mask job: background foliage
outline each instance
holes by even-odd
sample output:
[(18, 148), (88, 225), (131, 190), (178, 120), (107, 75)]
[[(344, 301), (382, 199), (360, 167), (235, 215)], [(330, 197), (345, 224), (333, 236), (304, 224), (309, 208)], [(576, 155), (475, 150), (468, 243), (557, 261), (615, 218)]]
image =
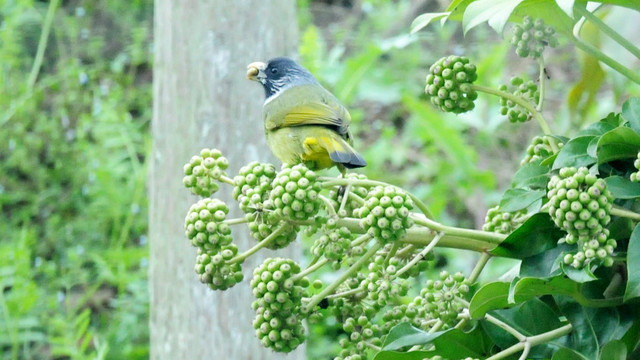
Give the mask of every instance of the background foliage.
[[(152, 0), (123, 1), (52, 1), (56, 7), (46, 48), (40, 38), (51, 3), (31, 0), (6, 0), (0, 4), (0, 234), (0, 351), (5, 359), (75, 358), (148, 358), (148, 316), (145, 177), (151, 112)], [(483, 24), (464, 37), (460, 26), (450, 24), (409, 35), (411, 21), (421, 13), (440, 11), (446, 4), (416, 0), (324, 1), (299, 0), (299, 22), (301, 33), (300, 60), (347, 105), (353, 115), (356, 144), (370, 164), (364, 171), (368, 176), (408, 189), (427, 202), (435, 216), (443, 222), (477, 229), (483, 224), (487, 206), (495, 205), (519, 164), (535, 124), (511, 125), (499, 112), (499, 99), (481, 97), (472, 113), (457, 117), (436, 111), (423, 96), (427, 67), (446, 53), (464, 54), (475, 61), (482, 84), (495, 87), (515, 74), (527, 73), (534, 79), (537, 69), (515, 58), (507, 43)], [(548, 55), (547, 66), (550, 76), (546, 114), (555, 114), (553, 129), (568, 136), (617, 107), (629, 95), (640, 95), (637, 87), (571, 48), (561, 46)], [(313, 327), (308, 349), (310, 358), (323, 358), (335, 353), (337, 327)], [(441, 251), (436, 274), (443, 267), (470, 271), (473, 255)], [(482, 276), (495, 277), (513, 264), (509, 261), (496, 261)], [(601, 48), (610, 49), (610, 41), (586, 27), (585, 32)], [(621, 21), (623, 33), (636, 34), (639, 22)], [(628, 15), (614, 8), (607, 16), (613, 22)], [(35, 66), (39, 44), (43, 51), (42, 66)], [(619, 60), (630, 64), (629, 55), (615, 53)]]

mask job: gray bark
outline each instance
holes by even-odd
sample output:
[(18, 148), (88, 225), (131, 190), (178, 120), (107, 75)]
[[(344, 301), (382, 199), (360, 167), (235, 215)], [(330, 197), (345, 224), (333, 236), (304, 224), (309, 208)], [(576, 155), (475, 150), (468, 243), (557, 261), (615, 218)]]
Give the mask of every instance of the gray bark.
[[(228, 173), (232, 178), (241, 166), (253, 160), (275, 162), (266, 145), (262, 127), (263, 92), (258, 84), (246, 80), (246, 65), (251, 62), (295, 53), (297, 37), (297, 22), (293, 0), (156, 0), (155, 17), (154, 111), (152, 127), (153, 143), (151, 157), (149, 192), (150, 231), (151, 359), (302, 359), (304, 354), (302, 348), (287, 356), (262, 348), (251, 324), (254, 314), (250, 306), (253, 297), (248, 284), (253, 270), (264, 258), (274, 254), (262, 252), (246, 261), (244, 267), (245, 281), (224, 292), (215, 292), (199, 282), (194, 271), (196, 251), (185, 237), (183, 224), (187, 209), (198, 199), (182, 186), (182, 166), (203, 147), (220, 149), (230, 162)], [(241, 224), (232, 228), (234, 239), (242, 252), (255, 243)], [(237, 204), (231, 199), (231, 186), (223, 185), (215, 196), (227, 202), (231, 210), (230, 218), (240, 216)], [(278, 253), (291, 257), (293, 250)]]

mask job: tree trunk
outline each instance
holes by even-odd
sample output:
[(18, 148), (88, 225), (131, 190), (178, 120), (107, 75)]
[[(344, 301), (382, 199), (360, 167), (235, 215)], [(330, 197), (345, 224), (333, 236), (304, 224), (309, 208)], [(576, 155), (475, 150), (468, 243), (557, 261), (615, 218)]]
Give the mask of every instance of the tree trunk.
[[(260, 253), (243, 264), (245, 281), (224, 292), (215, 292), (199, 282), (194, 270), (196, 252), (184, 235), (183, 222), (188, 209), (197, 199), (182, 185), (182, 166), (203, 147), (220, 149), (230, 162), (228, 173), (232, 178), (241, 166), (253, 160), (274, 162), (265, 141), (262, 122), (263, 91), (259, 85), (246, 79), (246, 64), (280, 55), (292, 55), (296, 49), (297, 23), (293, 0), (180, 0), (155, 0), (155, 17), (154, 111), (152, 127), (153, 143), (150, 174), (150, 233), (151, 359), (281, 359), (285, 356), (261, 347), (252, 325), (254, 313), (250, 305), (253, 299), (248, 283), (255, 267), (269, 254)], [(248, 235), (245, 225), (232, 227), (234, 240), (242, 252), (257, 242)], [(231, 186), (221, 185), (221, 190), (213, 196), (225, 201), (231, 209), (230, 218), (241, 216), (237, 204), (231, 199)], [(287, 359), (304, 358), (303, 350), (299, 349)]]

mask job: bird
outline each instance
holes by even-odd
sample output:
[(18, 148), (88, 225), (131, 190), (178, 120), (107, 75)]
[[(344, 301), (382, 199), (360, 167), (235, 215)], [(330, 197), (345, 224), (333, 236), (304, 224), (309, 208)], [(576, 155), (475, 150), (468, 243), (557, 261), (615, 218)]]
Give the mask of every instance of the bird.
[(333, 94), (324, 88), (310, 72), (290, 58), (284, 57), (276, 57), (265, 62), (253, 62), (247, 66), (247, 78), (260, 83), (264, 89), (265, 97), (263, 108), (264, 129), (268, 145), (275, 156), (285, 164), (292, 165), (302, 163), (312, 170), (326, 169), (336, 166), (344, 177), (347, 170), (366, 166), (367, 162), (352, 146), (353, 141), (349, 128), (351, 118), (349, 112)]

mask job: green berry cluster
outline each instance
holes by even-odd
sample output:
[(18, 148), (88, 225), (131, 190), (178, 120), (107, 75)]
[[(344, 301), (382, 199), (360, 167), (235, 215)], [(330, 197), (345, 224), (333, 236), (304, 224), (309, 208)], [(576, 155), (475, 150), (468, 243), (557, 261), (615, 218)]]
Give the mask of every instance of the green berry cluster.
[(630, 180), (633, 182), (640, 182), (640, 156), (640, 152), (638, 152), (637, 157), (634, 161), (634, 167), (639, 171), (633, 172), (630, 176)]
[(189, 163), (184, 165), (184, 173), (183, 184), (195, 194), (204, 197), (209, 197), (219, 189), (217, 182), (222, 176), (226, 176), (225, 170), (227, 169), (229, 164), (227, 159), (223, 157), (220, 151), (216, 149), (205, 149), (201, 150), (200, 155), (192, 157)]
[(340, 340), (339, 343), (342, 349), (339, 355), (333, 360), (367, 360), (366, 351), (368, 348), (368, 344), (374, 345), (380, 347), (382, 344), (380, 327), (376, 324), (372, 323), (371, 319), (376, 314), (372, 311), (364, 311), (361, 315), (348, 317), (342, 323), (342, 328), (348, 337)]
[[(234, 198), (238, 201), (242, 211), (247, 214), (248, 223), (247, 223), (251, 236), (256, 240), (261, 241), (274, 232), (276, 227), (283, 223), (277, 219), (273, 210), (273, 204), (269, 197), (272, 190), (273, 183), (276, 178), (276, 170), (274, 165), (266, 163), (252, 162), (240, 169), (239, 174), (234, 177), (234, 188), (232, 194)], [(286, 230), (270, 242), (267, 248), (274, 249), (284, 248), (296, 239), (297, 233), (300, 227), (291, 225), (285, 224)]]
[[(539, 102), (540, 94), (537, 84), (531, 80), (525, 81), (519, 77), (514, 77), (510, 81), (511, 87), (511, 91), (507, 85), (500, 85), (499, 90), (513, 93), (513, 95), (521, 98), (535, 105)], [(500, 101), (501, 107), (500, 111), (502, 115), (506, 115), (510, 122), (514, 123), (517, 122), (525, 122), (530, 119), (530, 114), (526, 109), (512, 101), (501, 97)]]
[(406, 233), (406, 229), (412, 226), (413, 222), (409, 215), (414, 206), (412, 201), (406, 193), (397, 187), (391, 186), (378, 186), (370, 190), (370, 191), (365, 199), (365, 203), (354, 214), (361, 219), (360, 224), (367, 232), (370, 236), (378, 239), (384, 243), (396, 241)]
[(499, 211), (499, 206), (496, 206), (489, 209), (485, 218), (485, 223), (482, 228), (483, 231), (494, 232), (507, 235), (514, 231), (517, 228), (526, 220), (526, 211), (522, 210), (517, 212), (503, 212)]
[(367, 294), (367, 298), (371, 300), (374, 307), (381, 308), (386, 305), (391, 298), (395, 298), (399, 296), (406, 296), (409, 286), (407, 281), (403, 280), (399, 281), (394, 281), (399, 268), (395, 265), (389, 264), (384, 266), (384, 256), (375, 256), (374, 261), (369, 264), (368, 268), (370, 272), (365, 279), (361, 281), (360, 288), (366, 290)]
[(545, 26), (543, 19), (539, 18), (534, 20), (529, 16), (525, 16), (523, 19), (522, 25), (515, 25), (513, 29), (513, 34), (511, 40), (511, 44), (516, 47), (516, 54), (521, 57), (524, 58), (528, 57), (537, 58), (541, 57), (544, 50), (547, 45), (554, 47), (558, 46), (558, 41), (555, 35), (555, 29), (550, 26)]
[(273, 182), (270, 197), (276, 216), (298, 220), (305, 220), (314, 217), (320, 209), (321, 203), (319, 196), (321, 189), (321, 185), (317, 180), (317, 174), (302, 164), (299, 164), (292, 167), (285, 167), (279, 172)]
[(602, 264), (608, 267), (612, 266), (614, 262), (612, 255), (617, 245), (616, 240), (609, 238), (609, 230), (605, 229), (595, 236), (590, 237), (586, 236), (577, 236), (572, 234), (568, 234), (561, 240), (570, 245), (578, 244), (580, 249), (574, 254), (566, 254), (563, 259), (564, 263), (570, 265), (575, 268), (581, 268), (588, 264), (597, 260), (602, 262)]
[(463, 274), (459, 272), (451, 276), (447, 271), (441, 271), (439, 280), (428, 280), (425, 288), (422, 289), (420, 295), (424, 303), (416, 299), (415, 301), (417, 306), (423, 305), (428, 318), (434, 319), (438, 319), (443, 322), (445, 328), (452, 326), (457, 322), (458, 315), (464, 310), (464, 305), (456, 298), (463, 298), (469, 291), (469, 287)]
[[(339, 217), (346, 217), (353, 216), (353, 211), (360, 207), (359, 199), (364, 199), (368, 193), (368, 188), (361, 186), (353, 185), (348, 187), (347, 197), (348, 195), (349, 197), (345, 202), (344, 208), (342, 205), (345, 189), (343, 186), (336, 187), (330, 190), (328, 196)], [(357, 180), (367, 180), (367, 178), (364, 174), (352, 173), (347, 173), (344, 179)]]
[(315, 240), (310, 252), (316, 257), (323, 256), (328, 259), (333, 261), (336, 269), (340, 267), (340, 263), (345, 257), (350, 248), (352, 237), (352, 235), (348, 228), (344, 227), (337, 227), (335, 219), (329, 219), (323, 229), (323, 234)]
[(252, 305), (256, 313), (253, 325), (256, 330), (256, 335), (264, 346), (279, 352), (290, 352), (299, 346), (305, 339), (304, 328), (302, 324), (303, 317), (301, 314), (302, 298), (305, 288), (309, 286), (308, 278), (299, 278), (294, 275), (300, 274), (300, 266), (290, 259), (278, 258), (268, 258), (258, 267), (254, 271), (250, 285), (256, 298)]
[(207, 285), (213, 290), (225, 290), (235, 285), (243, 280), (243, 276), (241, 264), (236, 262), (228, 262), (236, 255), (238, 251), (235, 244), (231, 244), (218, 253), (211, 252), (207, 252), (201, 248), (198, 248), (198, 254), (196, 258), (195, 272), (198, 274), (201, 282)]
[(196, 260), (195, 271), (199, 275), (200, 281), (206, 284), (213, 290), (225, 290), (235, 285), (243, 279), (241, 264), (228, 262), (238, 253), (237, 246), (232, 243), (231, 231), (229, 226), (224, 221), (229, 210), (225, 203), (217, 199), (205, 198), (192, 205), (185, 219), (185, 234), (191, 241), (192, 245), (198, 248), (198, 254)]
[(559, 174), (552, 177), (548, 184), (548, 211), (557, 226), (565, 230), (568, 234), (564, 240), (570, 245), (577, 244), (580, 251), (574, 255), (565, 257), (565, 263), (570, 264), (576, 268), (580, 268), (597, 259), (601, 259), (606, 266), (612, 264), (611, 254), (615, 246), (615, 241), (609, 241), (608, 237), (609, 233), (605, 228), (611, 221), (610, 213), (614, 199), (607, 187), (605, 181), (590, 173), (586, 167), (577, 168), (573, 167), (560, 168)]
[(209, 252), (219, 252), (224, 247), (232, 243), (231, 231), (229, 226), (224, 223), (225, 218), (229, 211), (228, 207), (225, 203), (218, 199), (205, 198), (191, 206), (185, 219), (185, 235), (190, 239), (193, 246), (202, 248)]
[[(535, 136), (532, 141), (530, 145), (526, 148), (526, 154), (524, 158), (521, 162), (521, 166), (531, 163), (536, 162), (540, 160), (545, 159), (554, 154), (551, 146), (549, 137), (545, 136)], [(562, 148), (565, 143), (557, 142), (557, 147)]]
[(248, 214), (261, 210), (264, 202), (268, 199), (272, 181), (276, 178), (276, 170), (274, 165), (266, 163), (261, 163), (254, 161), (245, 166), (240, 169), (239, 174), (234, 177), (234, 188), (232, 194), (234, 198), (238, 201), (242, 211)]
[(426, 78), (426, 82), (425, 93), (430, 96), (431, 102), (445, 112), (462, 113), (472, 110), (474, 107), (474, 101), (477, 97), (477, 92), (473, 89), (471, 85), (477, 79), (476, 66), (470, 63), (468, 58), (459, 56), (452, 55), (440, 59), (430, 67), (429, 73)]

